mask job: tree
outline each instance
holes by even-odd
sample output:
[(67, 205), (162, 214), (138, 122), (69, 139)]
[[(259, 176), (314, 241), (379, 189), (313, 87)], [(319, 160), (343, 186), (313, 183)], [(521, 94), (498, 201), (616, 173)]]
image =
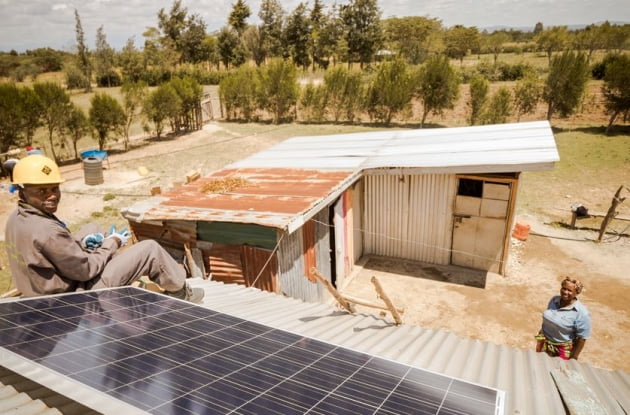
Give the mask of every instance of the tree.
[(244, 33), (242, 37), (243, 43), (244, 45), (250, 53), (256, 65), (256, 66), (260, 66), (264, 61), (265, 57), (265, 53), (261, 35), (259, 27), (251, 25), (247, 28)]
[(296, 105), (298, 96), (297, 71), (295, 65), (288, 61), (278, 58), (274, 58), (266, 65), (260, 68), (258, 74), (258, 84), (260, 87), (258, 95), (258, 100), (260, 108), (267, 111), (273, 115), (273, 123), (278, 124), (283, 120), (289, 117), (291, 109)]
[(157, 139), (160, 139), (165, 127), (165, 123), (167, 120), (176, 118), (180, 111), (181, 101), (173, 87), (168, 84), (163, 84), (149, 94), (144, 105), (144, 112), (148, 120), (154, 124)]
[(330, 46), (327, 41), (326, 32), (326, 26), (328, 22), (327, 16), (324, 12), (324, 6), (321, 0), (315, 0), (309, 16), (311, 28), (308, 41), (309, 45), (308, 49), (311, 55), (311, 61), (313, 65), (313, 70), (315, 70), (316, 65), (326, 68), (327, 64), (327, 59), (330, 54)]
[(228, 20), (229, 25), (238, 33), (239, 37), (242, 36), (247, 27), (247, 19), (250, 17), (251, 13), (249, 6), (242, 0), (237, 0), (233, 5)]
[(398, 55), (406, 58), (409, 63), (414, 64), (419, 64), (425, 61), (435, 46), (434, 42), (435, 36), (441, 31), (441, 22), (437, 19), (414, 16), (415, 17), (391, 18), (384, 20), (384, 35), (387, 43)]
[(202, 18), (197, 14), (188, 16), (188, 8), (182, 7), (181, 0), (175, 0), (168, 14), (163, 7), (158, 13), (158, 27), (164, 36), (159, 40), (164, 48), (173, 48), (179, 55), (180, 62), (186, 62), (197, 63), (207, 60), (208, 51), (204, 46), (204, 41), (206, 37), (206, 25)]
[(22, 127), (26, 145), (31, 145), (36, 131), (42, 124), (41, 116), (44, 110), (43, 104), (39, 97), (32, 88), (26, 86), (19, 89), (20, 103), (18, 107), (20, 109), (22, 120)]
[(203, 93), (203, 88), (194, 79), (189, 77), (183, 78), (174, 77), (169, 83), (173, 88), (180, 99), (181, 104), (179, 114), (173, 121), (175, 131), (186, 130), (197, 130), (202, 128), (201, 100)]
[(40, 101), (43, 109), (42, 115), (42, 119), (47, 130), (51, 153), (54, 159), (57, 160), (55, 140), (55, 134), (62, 135), (64, 127), (70, 114), (72, 107), (70, 97), (60, 85), (50, 82), (38, 82), (33, 85), (33, 89)]
[(85, 43), (84, 33), (78, 11), (75, 8), (76, 35), (78, 58), (78, 63), (77, 65), (86, 80), (86, 85), (85, 92), (91, 92), (92, 66), (89, 51)]
[(301, 2), (289, 16), (287, 20), (284, 32), (284, 37), (289, 55), (295, 64), (306, 69), (310, 66), (310, 59), (309, 50), (311, 35), (311, 28), (305, 4)]
[(357, 70), (350, 70), (342, 66), (336, 66), (326, 71), (324, 75), (324, 83), (327, 107), (332, 114), (335, 122), (338, 122), (344, 115), (349, 122), (354, 121), (355, 114), (361, 105), (363, 95), (363, 90), (362, 73)]
[(107, 139), (110, 133), (122, 131), (125, 124), (125, 115), (122, 107), (117, 100), (108, 94), (101, 93), (97, 93), (90, 99), (91, 105), (89, 112), (89, 118), (90, 124), (96, 134), (99, 146), (99, 150), (103, 151)]
[(20, 89), (15, 83), (2, 82), (0, 85), (0, 152), (4, 153), (13, 147), (22, 146), (24, 138), (22, 133), (24, 124), (23, 115), (24, 109)]
[(479, 35), (477, 27), (465, 27), (461, 25), (456, 25), (446, 31), (445, 36), (445, 45), (446, 49), (445, 52), (449, 57), (460, 60), (460, 66), (463, 66), (463, 58), (468, 55), (468, 53), (479, 47)]
[(582, 30), (577, 33), (574, 39), (575, 48), (581, 51), (585, 51), (587, 57), (587, 61), (590, 61), (592, 54), (595, 50), (602, 49), (605, 47), (604, 30), (601, 26), (597, 26), (592, 24), (587, 26)]
[(511, 95), (510, 90), (506, 87), (500, 87), (493, 95), (489, 101), (485, 111), (484, 112), (482, 118), (482, 124), (495, 124), (506, 123), (511, 111)]
[(470, 117), (469, 119), (470, 125), (475, 125), (478, 121), (481, 115), (487, 100), (489, 88), (489, 83), (487, 79), (480, 75), (476, 75), (471, 81), (469, 86), (470, 90), (470, 98), (468, 105), (470, 108)]
[(249, 66), (243, 65), (236, 70), (230, 73), (220, 81), (219, 88), (220, 101), (225, 108), (225, 112), (227, 120), (240, 119), (247, 121), (252, 121), (257, 108), (256, 93), (259, 88), (257, 81), (258, 79), (256, 70)]
[(73, 104), (70, 111), (69, 116), (66, 121), (65, 129), (69, 135), (71, 140), (75, 159), (79, 158), (77, 146), (78, 141), (90, 131), (90, 124), (88, 119), (83, 110), (79, 107)]
[(445, 55), (434, 55), (427, 60), (420, 69), (418, 75), (417, 88), (417, 94), (423, 105), (423, 111), (421, 123), (422, 128), (426, 120), (427, 114), (432, 113), (438, 115), (442, 113), (444, 109), (448, 109), (452, 108), (459, 95), (459, 76), (452, 67)]
[(145, 71), (142, 53), (136, 49), (133, 37), (129, 38), (119, 55), (119, 62), (121, 67), (123, 78), (123, 82), (137, 82), (141, 80)]
[(588, 77), (588, 65), (584, 54), (570, 51), (566, 51), (559, 55), (554, 57), (551, 63), (549, 74), (545, 83), (543, 98), (548, 105), (547, 118), (550, 121), (554, 113), (558, 112), (561, 117), (566, 117), (572, 114), (577, 107), (584, 93)]
[(340, 6), (340, 15), (345, 31), (345, 38), (348, 49), (349, 62), (359, 62), (361, 68), (372, 61), (375, 54), (382, 44), (383, 36), (380, 20), (381, 13), (377, 4), (377, 0), (350, 0), (349, 4)]
[(262, 41), (265, 59), (268, 57), (278, 57), (282, 56), (282, 37), (284, 21), (284, 10), (278, 0), (262, 0), (258, 16), (260, 17), (261, 23), (259, 30)]
[(606, 112), (610, 117), (608, 125), (606, 129), (606, 134), (609, 134), (614, 123), (618, 116), (623, 114), (626, 119), (630, 113), (630, 57), (625, 54), (619, 54), (616, 59), (610, 61), (605, 70), (604, 83), (602, 90), (605, 100), (605, 106)]
[(110, 87), (119, 85), (119, 78), (114, 69), (114, 57), (115, 53), (113, 49), (107, 42), (103, 26), (102, 25), (97, 29), (96, 40), (96, 48), (94, 53), (95, 63), (95, 71), (98, 85)]
[(133, 82), (131, 81), (126, 81), (122, 86), (121, 91), (123, 98), (123, 109), (125, 117), (125, 123), (123, 127), (124, 137), (124, 148), (126, 152), (129, 148), (130, 138), (129, 134), (131, 125), (134, 119), (140, 114), (142, 106), (148, 91), (148, 87), (144, 81)]
[(537, 22), (535, 25), (533, 33), (536, 35), (544, 30), (543, 24), (541, 22)]
[(63, 65), (63, 61), (62, 54), (59, 52), (47, 47), (48, 48), (39, 48), (32, 51), (31, 53), (35, 58), (34, 62), (40, 69), (43, 73), (61, 71)]
[(567, 42), (569, 37), (569, 34), (566, 26), (555, 26), (553, 27), (542, 31), (535, 36), (535, 41), (539, 50), (543, 51), (547, 54), (549, 62), (551, 63), (553, 52), (562, 50)]
[(516, 83), (514, 90), (514, 108), (516, 111), (517, 117), (517, 121), (520, 121), (521, 115), (534, 112), (542, 96), (543, 86), (539, 78), (536, 73), (530, 72), (525, 77), (518, 81)]
[(486, 39), (486, 45), (489, 52), (493, 54), (494, 64), (496, 65), (498, 58), (499, 54), (503, 52), (504, 46), (510, 39), (508, 35), (504, 32), (500, 31), (496, 31), (489, 35)]
[(226, 26), (221, 29), (218, 35), (218, 48), (220, 59), (226, 68), (227, 69), (233, 66), (239, 66), (245, 62), (245, 58), (243, 48), (241, 43), (239, 40), (237, 32)]
[(389, 126), (394, 116), (406, 110), (410, 110), (410, 104), (413, 96), (414, 84), (414, 80), (410, 69), (404, 60), (400, 59), (384, 63), (379, 66), (376, 76), (368, 89), (366, 100), (366, 108), (371, 117)]

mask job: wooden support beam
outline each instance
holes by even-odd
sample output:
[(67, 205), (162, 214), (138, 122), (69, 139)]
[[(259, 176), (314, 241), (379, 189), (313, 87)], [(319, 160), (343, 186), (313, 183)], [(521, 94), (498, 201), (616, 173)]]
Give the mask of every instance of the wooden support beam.
[(375, 287), (376, 291), (380, 298), (384, 301), (392, 315), (397, 325), (402, 324), (402, 318), (397, 309), (393, 303), (384, 291), (380, 283), (374, 275), (371, 279), (371, 281)]
[(623, 187), (623, 185), (618, 188), (612, 200), (611, 205), (603, 221), (599, 233), (598, 240), (600, 243), (605, 232), (606, 228), (611, 220), (615, 217), (617, 205), (623, 202), (626, 198), (620, 198), (620, 193)]
[(338, 302), (342, 307), (351, 313), (355, 313), (356, 311), (353, 305), (348, 302), (324, 277), (314, 266), (310, 270), (311, 274), (321, 283), (327, 288), (330, 293)]
[[(366, 300), (355, 297), (342, 293), (341, 295), (349, 302), (356, 304), (378, 309), (385, 310), (389, 310), (389, 308), (385, 305), (380, 304), (376, 303)], [(402, 314), (405, 311), (404, 308), (396, 308), (397, 311)]]
[(190, 277), (197, 278), (205, 278), (205, 267), (203, 263), (203, 258), (201, 254), (198, 249), (193, 248), (192, 250), (187, 242), (184, 245), (185, 259), (186, 257), (186, 264), (190, 273)]

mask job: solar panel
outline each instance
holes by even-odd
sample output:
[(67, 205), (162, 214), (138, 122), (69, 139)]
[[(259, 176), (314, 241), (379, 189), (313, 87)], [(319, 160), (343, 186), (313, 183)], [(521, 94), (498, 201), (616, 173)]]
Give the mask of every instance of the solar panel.
[(112, 289), (64, 294), (0, 303), (0, 354), (2, 365), (65, 395), (100, 412), (172, 414), (503, 414), (504, 392), (442, 375), (217, 312), (207, 308), (134, 287), (121, 287)]

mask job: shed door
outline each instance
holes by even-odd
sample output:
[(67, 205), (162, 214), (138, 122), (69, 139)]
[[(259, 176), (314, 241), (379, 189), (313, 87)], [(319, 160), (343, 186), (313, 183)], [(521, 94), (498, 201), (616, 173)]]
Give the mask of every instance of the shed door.
[(505, 183), (494, 183), (489, 181), (460, 178), (455, 202), (451, 262), (452, 264), (477, 269), (498, 272), (507, 228), (508, 204), (510, 193), (510, 185)]

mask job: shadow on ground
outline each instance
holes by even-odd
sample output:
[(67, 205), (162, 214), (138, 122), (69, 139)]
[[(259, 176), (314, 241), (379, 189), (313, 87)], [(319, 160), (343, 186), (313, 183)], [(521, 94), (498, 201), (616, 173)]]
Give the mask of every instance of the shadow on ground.
[(394, 273), (412, 277), (462, 285), (478, 288), (486, 288), (487, 271), (476, 270), (450, 265), (439, 265), (388, 257), (373, 256), (369, 258), (363, 267), (364, 272), (372, 271)]

